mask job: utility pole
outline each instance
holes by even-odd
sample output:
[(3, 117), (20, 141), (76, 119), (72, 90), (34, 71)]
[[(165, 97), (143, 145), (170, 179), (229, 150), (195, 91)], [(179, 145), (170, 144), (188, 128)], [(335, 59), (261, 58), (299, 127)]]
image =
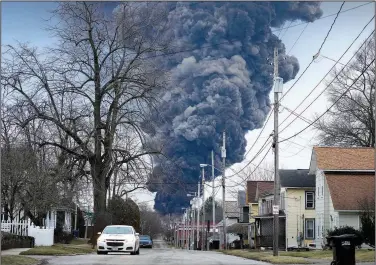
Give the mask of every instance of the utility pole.
[(278, 76), (278, 50), (276, 47), (274, 50), (274, 136), (273, 143), (275, 159), (274, 160), (274, 168), (275, 172), (274, 177), (274, 191), (273, 214), (274, 219), (273, 226), (273, 256), (278, 256), (279, 240), (279, 216), (280, 194), (280, 190), (279, 167), (279, 152), (278, 125), (279, 103), (279, 93), (282, 93), (283, 83), (283, 79)]
[(195, 243), (194, 226), (195, 216), (195, 212), (193, 208), (192, 212), (193, 216), (192, 214), (192, 223), (191, 221), (192, 225), (191, 234), (193, 244), (192, 242), (192, 249), (193, 251), (195, 246), (194, 242)]
[(200, 196), (200, 183), (198, 183), (198, 189), (197, 206), (197, 246), (196, 246), (198, 251), (199, 247), (199, 237), (200, 239), (199, 232), (200, 212), (199, 202)]
[(189, 222), (188, 228), (189, 226), (188, 233), (188, 239), (189, 237), (188, 243), (189, 241), (188, 246), (188, 250), (190, 250), (190, 248), (192, 240), (191, 234), (192, 226), (192, 211), (190, 207), (189, 213), (190, 211), (189, 215), (188, 224)]
[(223, 143), (221, 151), (222, 159), (223, 159), (222, 172), (222, 203), (223, 221), (223, 248), (226, 249), (227, 249), (227, 235), (226, 218), (225, 213), (226, 215), (225, 206), (225, 167), (226, 153), (225, 136), (226, 138), (225, 131), (223, 133)]
[[(375, 155), (375, 181), (376, 179), (376, 116), (374, 113), (375, 123), (375, 132), (374, 136), (375, 136), (374, 142), (375, 152), (374, 157)], [(376, 88), (374, 92), (375, 94), (374, 110), (376, 110)], [(376, 30), (374, 33), (374, 38), (376, 44)], [(375, 61), (375, 75), (376, 73), (376, 59)], [(376, 14), (376, 1), (375, 3), (375, 16)], [(375, 204), (375, 215), (376, 213), (376, 202)], [(376, 180), (375, 182), (375, 190), (376, 188)], [(376, 19), (375, 21), (375, 28), (376, 26)], [(376, 230), (375, 232), (375, 238), (376, 236)], [(376, 251), (375, 253), (375, 259), (376, 257)], [(375, 112), (376, 111), (372, 112), (375, 113)]]
[(78, 212), (78, 207), (76, 202), (75, 204), (75, 217), (74, 230), (77, 230), (77, 226)]
[(215, 218), (215, 182), (214, 159), (214, 151), (211, 152), (212, 168), (212, 213), (213, 227), (212, 225), (213, 233), (213, 240), (214, 238), (216, 225)]
[[(205, 167), (202, 167), (202, 179), (203, 195), (202, 193), (203, 201), (203, 218), (202, 222), (205, 223), (205, 217), (206, 219), (205, 210)], [(203, 252), (205, 244), (204, 243), (204, 231), (202, 231), (201, 249)], [(205, 226), (206, 225), (202, 226), (205, 227)]]
[(185, 247), (185, 243), (186, 237), (184, 236), (186, 236), (185, 232), (187, 227), (186, 227), (185, 223), (186, 225), (186, 218), (187, 210), (184, 211), (183, 224), (184, 224), (183, 227), (183, 240), (182, 249), (186, 248)]

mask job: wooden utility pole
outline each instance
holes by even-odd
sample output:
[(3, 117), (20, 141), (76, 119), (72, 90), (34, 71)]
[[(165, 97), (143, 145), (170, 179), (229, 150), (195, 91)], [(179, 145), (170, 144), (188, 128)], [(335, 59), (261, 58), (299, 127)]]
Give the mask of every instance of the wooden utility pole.
[(274, 51), (274, 132), (273, 136), (274, 158), (274, 168), (275, 172), (274, 177), (274, 192), (273, 215), (273, 255), (278, 257), (279, 239), (279, 216), (280, 194), (280, 189), (279, 166), (279, 149), (278, 126), (279, 104), (279, 93), (282, 93), (283, 81), (278, 75), (278, 48), (275, 48)]
[[(375, 113), (376, 113), (374, 110), (375, 125), (375, 131), (374, 135), (375, 139), (374, 138), (375, 152), (375, 170), (375, 191), (376, 189), (376, 117)], [(374, 105), (374, 109), (375, 111), (376, 109), (376, 88), (374, 92), (375, 93), (374, 100), (375, 100)], [(376, 31), (374, 31), (374, 38), (376, 44)], [(376, 59), (375, 61), (375, 75), (376, 73)], [(376, 1), (375, 3), (375, 16), (376, 14)], [(376, 214), (376, 203), (375, 204), (375, 216)], [(376, 26), (376, 18), (375, 20), (375, 28)], [(375, 259), (376, 257), (376, 251), (375, 253)], [(375, 232), (375, 237), (376, 235), (376, 230)], [(376, 200), (374, 201), (376, 202)]]
[(226, 150), (225, 139), (226, 135), (224, 130), (223, 135), (223, 141), (222, 150), (221, 150), (223, 162), (222, 163), (222, 201), (223, 221), (223, 248), (226, 249), (227, 249), (227, 234), (226, 219), (225, 200), (225, 170)]
[(205, 238), (204, 234), (205, 228), (205, 221), (206, 217), (205, 212), (205, 168), (203, 165), (202, 170), (202, 185), (203, 193), (202, 191), (203, 201), (203, 205), (202, 210), (203, 208), (203, 218), (202, 222), (204, 225), (203, 224), (201, 231), (202, 229), (201, 250), (204, 251), (205, 244), (204, 242)]

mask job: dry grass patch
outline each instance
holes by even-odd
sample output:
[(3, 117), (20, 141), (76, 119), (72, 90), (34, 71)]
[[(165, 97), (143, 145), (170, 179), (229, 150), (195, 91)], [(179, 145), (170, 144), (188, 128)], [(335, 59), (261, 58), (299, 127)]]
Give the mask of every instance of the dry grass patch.
[(326, 250), (312, 250), (308, 251), (296, 251), (280, 252), (280, 255), (283, 256), (300, 257), (304, 258), (319, 259), (331, 260), (333, 256), (332, 251)]
[(65, 245), (54, 245), (50, 247), (36, 247), (20, 253), (22, 255), (35, 255), (58, 256), (71, 255), (88, 254), (93, 253), (94, 250), (90, 248), (78, 247), (71, 246)]
[(261, 252), (242, 250), (224, 250), (226, 251), (221, 251), (226, 254), (240, 257), (254, 260), (268, 262), (274, 264), (312, 264), (312, 262), (302, 257), (283, 256), (279, 256), (275, 257), (269, 252)]
[(78, 238), (77, 239), (73, 239), (69, 245), (84, 245), (86, 244), (87, 246), (89, 239), (86, 239)]
[(4, 265), (33, 265), (38, 264), (38, 260), (35, 259), (30, 257), (18, 256), (11, 255), (7, 255), (5, 256), (1, 256), (1, 264)]
[(373, 250), (357, 250), (356, 253), (356, 261), (359, 262), (375, 262), (375, 251)]
[[(282, 256), (298, 257), (314, 259), (332, 260), (333, 258), (333, 252), (330, 250), (310, 250), (312, 251), (307, 251), (295, 252), (291, 251), (287, 252), (280, 252), (281, 257)], [(368, 250), (362, 249), (360, 250), (356, 250), (356, 261), (359, 262), (374, 262), (375, 260), (375, 254), (374, 250)]]

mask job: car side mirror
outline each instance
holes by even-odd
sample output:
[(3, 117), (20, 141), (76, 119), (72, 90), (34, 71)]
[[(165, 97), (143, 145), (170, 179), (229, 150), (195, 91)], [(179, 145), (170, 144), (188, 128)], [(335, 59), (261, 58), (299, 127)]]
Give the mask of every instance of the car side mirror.
[(97, 235), (101, 235), (103, 233), (99, 232), (98, 231)]
[(135, 233), (136, 236), (139, 236), (139, 233)]

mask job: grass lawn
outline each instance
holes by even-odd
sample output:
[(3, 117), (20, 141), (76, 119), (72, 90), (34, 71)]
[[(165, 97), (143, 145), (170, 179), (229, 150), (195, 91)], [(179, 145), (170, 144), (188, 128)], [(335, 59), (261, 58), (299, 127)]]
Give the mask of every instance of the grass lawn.
[(89, 254), (94, 252), (94, 250), (89, 247), (82, 247), (78, 246), (68, 245), (57, 244), (50, 247), (36, 247), (20, 253), (22, 255), (40, 255), (53, 256), (70, 255), (85, 254)]
[[(286, 252), (280, 252), (281, 257), (282, 256), (299, 257), (317, 259), (332, 260), (333, 256), (332, 251), (328, 250), (322, 251), (324, 250), (311, 250), (313, 251), (309, 251), (293, 252), (294, 251)], [(359, 262), (371, 262), (375, 261), (375, 252), (372, 250), (368, 250), (362, 249), (360, 250), (356, 250), (356, 261)]]
[(77, 238), (78, 239), (73, 239), (70, 244), (71, 245), (80, 245), (89, 244), (87, 243), (89, 239), (85, 239)]
[(332, 260), (333, 256), (332, 251), (326, 250), (312, 250), (308, 251), (297, 251), (279, 252), (280, 255), (283, 256), (299, 257), (315, 259), (319, 259)]
[(5, 256), (1, 256), (1, 264), (4, 265), (33, 265), (38, 263), (38, 260), (37, 260), (33, 258), (20, 256), (7, 255)]
[(274, 257), (271, 252), (259, 252), (255, 251), (239, 250), (226, 250), (221, 252), (223, 252), (223, 253), (240, 257), (250, 259), (267, 262), (274, 264), (312, 264), (312, 262), (308, 261), (308, 260), (302, 257), (282, 256)]

